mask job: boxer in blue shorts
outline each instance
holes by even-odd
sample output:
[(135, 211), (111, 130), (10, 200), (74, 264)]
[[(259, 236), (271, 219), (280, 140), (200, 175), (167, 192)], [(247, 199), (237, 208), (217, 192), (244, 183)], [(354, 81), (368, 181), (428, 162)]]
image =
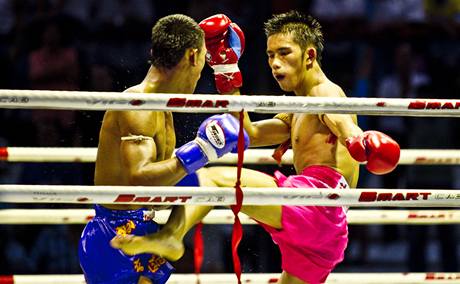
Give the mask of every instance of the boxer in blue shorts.
[(79, 252), (81, 266), (84, 271), (87, 283), (137, 283), (140, 277), (146, 278), (155, 283), (165, 283), (174, 269), (164, 258), (151, 254), (142, 254), (131, 256), (127, 256), (118, 250), (113, 249), (109, 244), (110, 239), (117, 235), (134, 234), (140, 236), (158, 231), (159, 227), (152, 219), (155, 211), (144, 208), (133, 210), (111, 210), (96, 204), (95, 209), (96, 214), (95, 218), (88, 223), (82, 235)]
[[(125, 255), (120, 251), (112, 248), (109, 243), (112, 238), (118, 235), (122, 235), (131, 234), (139, 236), (157, 232), (159, 229), (159, 225), (153, 221), (155, 214), (154, 209), (143, 208), (132, 210), (112, 210), (100, 205), (95, 205), (95, 217), (87, 224), (81, 238), (79, 253), (81, 266), (84, 270), (86, 278), (88, 283), (138, 283), (137, 281), (140, 277), (149, 279), (153, 283), (165, 283), (174, 269), (172, 265), (163, 258), (152, 254), (142, 254), (131, 256)], [(198, 178), (196, 174), (189, 174), (175, 186), (199, 186)], [(99, 263), (104, 259), (104, 264)]]
[[(152, 186), (168, 186), (175, 185), (188, 174), (192, 174), (212, 160), (216, 159), (229, 152), (236, 149), (239, 129), (239, 123), (234, 117), (228, 114), (212, 116), (203, 122), (199, 128), (196, 139), (180, 147), (173, 157), (176, 141), (172, 113), (165, 111), (107, 111), (104, 116), (100, 133), (97, 158), (95, 168), (95, 185)], [(111, 247), (109, 242), (114, 236), (133, 235), (143, 236), (158, 231), (158, 225), (151, 220), (154, 208), (148, 208), (136, 205), (122, 205), (104, 204), (96, 206), (96, 217), (88, 223), (81, 237), (79, 253), (81, 266), (88, 284), (106, 284), (111, 283), (138, 284), (165, 283), (173, 270), (172, 266), (162, 258), (151, 254), (126, 255), (120, 250)], [(171, 93), (192, 94), (204, 66), (206, 50), (203, 31), (194, 20), (184, 15), (172, 15), (160, 19), (152, 29), (151, 66), (144, 80), (139, 84), (129, 88), (125, 92), (142, 93)], [(178, 219), (194, 208), (186, 206), (176, 206), (171, 215)], [(245, 143), (249, 144), (248, 136), (245, 132)]]

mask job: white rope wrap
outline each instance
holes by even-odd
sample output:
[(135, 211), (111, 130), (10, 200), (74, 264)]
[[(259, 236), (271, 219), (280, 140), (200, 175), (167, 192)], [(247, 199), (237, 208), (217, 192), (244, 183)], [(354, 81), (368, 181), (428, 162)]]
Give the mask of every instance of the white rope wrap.
[[(38, 203), (111, 204), (162, 205), (232, 205), (236, 204), (234, 188), (205, 187), (177, 187), (159, 186), (155, 187), (133, 186), (74, 186), (52, 185), (18, 185), (0, 185), (0, 202), (11, 203)], [(345, 206), (368, 207), (380, 206), (391, 207), (460, 207), (460, 190), (450, 190), (434, 189), (430, 190), (404, 189), (340, 189), (286, 188), (252, 188), (246, 187), (244, 191), (243, 205), (306, 205), (329, 206)]]
[(326, 97), (301, 97), (267, 96), (200, 95), (170, 94), (160, 94), (103, 92), (51, 91), (25, 90), (12, 90), (0, 89), (0, 108), (22, 108), (31, 109), (35, 108), (50, 109), (83, 110), (151, 110), (201, 113), (213, 113), (232, 112), (244, 110), (251, 112), (268, 113), (352, 113), (372, 115), (430, 116), (460, 117), (460, 100), (424, 99), (407, 99)]
[[(0, 147), (0, 160), (12, 162), (95, 162), (98, 148), (57, 148), (35, 147)], [(407, 150), (402, 150), (398, 165), (460, 165), (460, 150), (413, 149)], [(273, 153), (273, 149), (249, 149), (244, 152), (244, 164), (276, 164), (276, 162), (271, 156)], [(237, 154), (227, 154), (213, 162), (217, 164), (237, 164)], [(289, 165), (293, 163), (293, 154), (292, 150), (288, 150), (284, 155), (282, 159), (282, 164)]]
[[(441, 150), (437, 149), (401, 149), (400, 159), (397, 165), (460, 165), (460, 150), (452, 149)], [(274, 149), (249, 149), (245, 151), (244, 158), (244, 164), (270, 164), (274, 165), (278, 163), (272, 157)], [(227, 154), (220, 158), (216, 163), (219, 164), (237, 164), (237, 154)], [(282, 165), (293, 165), (293, 150), (289, 150), (282, 156)]]
[(59, 148), (37, 147), (0, 147), (0, 160), (12, 162), (95, 162), (97, 154), (97, 148)]
[[(455, 283), (459, 283), (460, 279), (460, 273), (449, 273), (431, 272), (429, 273), (334, 273), (330, 274), (326, 282), (328, 284), (338, 283), (369, 284), (385, 283), (398, 284), (408, 284), (429, 283), (434, 284)], [(0, 284), (85, 284), (83, 275), (15, 275), (13, 276), (0, 276)], [(246, 273), (241, 276), (242, 283), (263, 284), (276, 283), (279, 277), (279, 274)], [(234, 274), (200, 274), (198, 278), (202, 284), (231, 284), (236, 283), (236, 278)], [(167, 284), (186, 284), (197, 283), (197, 276), (194, 274), (173, 274)]]
[(240, 72), (240, 68), (239, 70), (238, 64), (234, 63), (236, 64), (223, 64), (215, 65), (211, 66), (214, 71), (214, 74), (233, 73)]
[(153, 141), (153, 139), (154, 138), (141, 135), (128, 135), (130, 136), (125, 136), (121, 137), (121, 141), (131, 141), (140, 142), (145, 140), (149, 141)]
[[(374, 224), (403, 224), (418, 225), (441, 224), (460, 224), (460, 210), (349, 210), (347, 213), (347, 220), (349, 224), (367, 225)], [(4, 209), (0, 211), (0, 224), (18, 225), (47, 224), (85, 224), (94, 217), (95, 213), (93, 209)], [(203, 220), (203, 224), (234, 224), (234, 214), (229, 210), (216, 210), (210, 212)], [(163, 210), (159, 211), (155, 211), (154, 218), (155, 222), (162, 224), (166, 223), (170, 214), (170, 210)], [(240, 222), (245, 225), (255, 225), (257, 223), (245, 214), (239, 213)]]

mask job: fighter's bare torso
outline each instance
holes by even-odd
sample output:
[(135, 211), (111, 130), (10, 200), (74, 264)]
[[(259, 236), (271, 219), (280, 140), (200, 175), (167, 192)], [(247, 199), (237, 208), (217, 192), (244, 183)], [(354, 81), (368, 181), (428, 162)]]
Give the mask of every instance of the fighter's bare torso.
[[(359, 165), (349, 154), (345, 146), (341, 144), (337, 138), (332, 132), (320, 119), (323, 115), (298, 113), (292, 115), (291, 124), (291, 140), (294, 157), (294, 167), (299, 174), (305, 167), (312, 165), (324, 165), (334, 168), (342, 174), (348, 182), (351, 187), (356, 187), (358, 177)], [(321, 87), (324, 90), (312, 90), (311, 94), (316, 95), (319, 93), (337, 94), (334, 96), (345, 96), (339, 87), (327, 80)], [(352, 116), (355, 123), (356, 123), (356, 116)]]
[(358, 163), (351, 158), (347, 150), (338, 140), (326, 126), (320, 122), (318, 115), (302, 114), (294, 114), (292, 119), (291, 134), (291, 140), (294, 157), (294, 167), (299, 174), (305, 167), (312, 165), (323, 165), (331, 167), (335, 169), (341, 173), (349, 183), (352, 188), (356, 186), (358, 167)]
[[(171, 158), (173, 152), (175, 148), (176, 140), (173, 122), (172, 112), (137, 111), (107, 111), (104, 116), (100, 133), (100, 137), (95, 172), (95, 185), (130, 185), (129, 171), (124, 163), (121, 147), (122, 141), (122, 137), (128, 137), (143, 136), (145, 139), (137, 139), (129, 140), (123, 143), (134, 143), (138, 146), (140, 151), (153, 151), (153, 153), (146, 153), (146, 155), (152, 154), (152, 162), (162, 161)], [(109, 208), (129, 210), (138, 208), (141, 206), (115, 205), (104, 205)], [(130, 133), (130, 124), (138, 124), (136, 128), (142, 128), (144, 133)], [(129, 89), (125, 92), (141, 92), (145, 90), (141, 85)]]

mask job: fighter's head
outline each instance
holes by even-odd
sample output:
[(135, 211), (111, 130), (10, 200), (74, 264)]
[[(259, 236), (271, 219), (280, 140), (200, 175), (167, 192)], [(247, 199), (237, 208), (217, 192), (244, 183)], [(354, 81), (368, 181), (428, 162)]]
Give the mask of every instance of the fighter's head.
[(177, 14), (173, 14), (159, 19), (152, 29), (151, 48), (151, 55), (150, 62), (152, 66), (161, 70), (171, 70), (180, 66), (187, 69), (188, 78), (196, 83), (204, 66), (206, 50), (204, 43), (204, 32), (193, 19), (185, 15)]
[(311, 16), (307, 16), (297, 11), (291, 11), (286, 13), (275, 15), (265, 23), (265, 31), (267, 38), (267, 52), (269, 59), (269, 64), (272, 70), (273, 75), (284, 91), (292, 91), (296, 89), (301, 82), (304, 71), (312, 67), (314, 62), (320, 63), (323, 46), (323, 36), (319, 22)]

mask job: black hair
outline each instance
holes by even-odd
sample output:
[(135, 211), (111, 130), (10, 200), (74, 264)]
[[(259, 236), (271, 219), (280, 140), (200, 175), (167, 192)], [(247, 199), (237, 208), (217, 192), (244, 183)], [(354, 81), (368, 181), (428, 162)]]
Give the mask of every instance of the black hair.
[(176, 66), (180, 61), (188, 48), (196, 48), (200, 50), (202, 47), (204, 39), (204, 32), (193, 19), (185, 15), (179, 14), (173, 14), (159, 19), (152, 29), (151, 46), (151, 51), (150, 64), (158, 68), (170, 69)]
[(324, 46), (324, 41), (320, 23), (316, 19), (309, 15), (306, 15), (297, 11), (288, 11), (290, 12), (274, 15), (264, 24), (264, 28), (266, 36), (269, 37), (272, 35), (280, 33), (283, 34), (291, 34), (294, 42), (298, 44), (303, 52), (304, 52), (309, 45), (313, 45), (317, 52), (317, 61), (321, 63), (321, 57)]

